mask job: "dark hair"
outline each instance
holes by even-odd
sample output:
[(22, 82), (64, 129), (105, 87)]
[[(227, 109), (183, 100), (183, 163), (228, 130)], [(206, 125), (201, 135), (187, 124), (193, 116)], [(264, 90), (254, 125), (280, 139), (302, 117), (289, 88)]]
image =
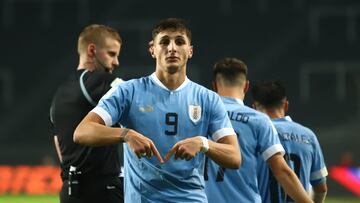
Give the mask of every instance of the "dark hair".
[(161, 32), (165, 30), (181, 31), (185, 32), (185, 33), (191, 43), (191, 32), (190, 30), (183, 19), (175, 18), (168, 18), (159, 22), (154, 28), (152, 32), (152, 39), (156, 39), (154, 38)]
[(278, 81), (264, 81), (255, 83), (252, 88), (251, 91), (254, 102), (258, 102), (258, 103), (266, 108), (275, 108), (280, 106), (286, 98), (286, 92), (285, 88), (281, 83), (281, 82), (277, 80)]
[[(219, 74), (227, 85), (234, 85), (238, 84), (239, 80), (246, 80), (247, 76), (247, 71), (248, 73), (247, 67), (245, 63), (239, 59), (235, 58), (223, 58), (218, 61), (214, 64), (213, 71), (213, 79), (216, 80), (216, 78)], [(239, 77), (243, 75), (243, 78)]]

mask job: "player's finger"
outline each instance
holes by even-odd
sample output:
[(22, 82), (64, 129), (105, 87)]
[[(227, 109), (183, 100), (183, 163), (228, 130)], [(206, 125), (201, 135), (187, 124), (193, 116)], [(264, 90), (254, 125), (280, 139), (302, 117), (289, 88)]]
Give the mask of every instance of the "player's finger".
[(193, 157), (189, 154), (186, 154), (188, 155), (184, 155), (186, 156), (184, 157), (186, 161), (190, 161)]
[(174, 158), (175, 160), (179, 158), (181, 159), (185, 159), (184, 158), (185, 149), (181, 146), (179, 146), (175, 153)]
[(177, 149), (177, 145), (178, 144), (174, 145), (172, 149), (165, 155), (164, 162), (167, 162), (171, 157), (175, 152), (176, 154)]
[(152, 153), (154, 154), (159, 161), (160, 163), (164, 163), (164, 161), (161, 156), (156, 147), (153, 143), (154, 142), (150, 142), (150, 145)]
[(150, 159), (153, 155), (152, 149), (151, 148), (151, 144), (149, 144), (146, 148), (146, 153), (144, 153), (144, 156), (148, 156), (146, 157)]
[(140, 159), (142, 155), (141, 156), (141, 152), (134, 152), (136, 156)]

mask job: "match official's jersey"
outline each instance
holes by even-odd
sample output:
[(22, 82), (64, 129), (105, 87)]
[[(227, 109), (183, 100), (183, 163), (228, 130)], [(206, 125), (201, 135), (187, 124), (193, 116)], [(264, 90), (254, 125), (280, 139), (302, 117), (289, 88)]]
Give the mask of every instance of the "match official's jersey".
[[(280, 140), (286, 152), (284, 157), (289, 165), (294, 171), (304, 187), (306, 191), (310, 192), (309, 189), (310, 184), (316, 185), (325, 181), (328, 174), (320, 146), (315, 134), (310, 129), (292, 121), (290, 117), (288, 116), (280, 119), (274, 119), (273, 122), (278, 131)], [(279, 203), (284, 202), (294, 202), (288, 195), (287, 197), (284, 192), (271, 173), (269, 171), (262, 175), (262, 191), (264, 202), (275, 202)]]
[[(163, 158), (177, 142), (191, 137), (212, 135), (213, 140), (217, 140), (227, 135), (235, 134), (220, 98), (217, 94), (187, 79), (179, 88), (173, 91), (167, 90), (154, 73), (150, 76), (126, 82), (113, 92), (109, 92), (100, 100), (99, 105), (92, 111), (101, 116), (107, 126), (120, 121), (123, 126), (133, 129), (149, 138), (154, 142)], [(125, 143), (125, 202), (207, 202), (204, 186), (203, 172), (205, 155), (200, 153), (189, 161), (172, 159), (161, 165), (154, 155), (151, 159), (143, 158), (139, 159)]]
[(220, 167), (213, 161), (209, 159), (207, 167), (208, 171), (205, 176), (208, 180), (206, 182), (206, 190), (209, 202), (220, 203), (230, 202), (253, 203), (260, 203), (261, 200), (258, 188), (257, 174), (256, 171), (258, 157), (265, 161), (276, 153), (284, 153), (284, 149), (280, 143), (276, 130), (268, 116), (244, 105), (242, 101), (226, 97), (222, 97), (222, 99), (228, 112), (228, 115), (235, 131), (238, 137), (238, 140), (241, 147), (242, 157), (242, 164), (239, 170), (227, 169)]
[(122, 80), (109, 73), (101, 71), (88, 71), (83, 69), (77, 71), (61, 84), (56, 93), (53, 99), (50, 110), (51, 131), (52, 135), (57, 136), (59, 141), (63, 162), (61, 163), (62, 173), (62, 178), (67, 179), (68, 173), (70, 166), (75, 166), (85, 176), (113, 175), (120, 174), (120, 160), (123, 157), (119, 157), (118, 146), (114, 145), (101, 147), (92, 147), (80, 145), (73, 142), (73, 134), (76, 127), (89, 111), (94, 108), (100, 99), (111, 87), (119, 84)]

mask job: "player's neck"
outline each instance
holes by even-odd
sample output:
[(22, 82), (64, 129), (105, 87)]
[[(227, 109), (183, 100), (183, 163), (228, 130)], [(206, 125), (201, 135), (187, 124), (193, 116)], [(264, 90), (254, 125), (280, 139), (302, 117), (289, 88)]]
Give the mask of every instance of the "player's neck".
[(274, 109), (270, 110), (267, 110), (266, 113), (271, 119), (279, 119), (285, 117), (285, 115), (284, 111), (283, 111), (279, 109)]
[(229, 88), (218, 88), (218, 90), (217, 91), (220, 96), (233, 98), (235, 99), (239, 99), (243, 101), (245, 96), (245, 95), (242, 90), (240, 90), (237, 88), (231, 88), (227, 87)]
[(77, 70), (81, 70), (84, 69), (89, 70), (91, 71), (95, 69), (94, 62), (91, 60), (85, 57), (84, 59), (84, 57), (80, 57), (79, 62), (79, 66), (78, 64)]
[(170, 90), (175, 90), (182, 85), (186, 78), (186, 74), (185, 74), (182, 72), (177, 72), (173, 74), (170, 74), (166, 72), (162, 71), (156, 71), (156, 75), (163, 85), (169, 89)]

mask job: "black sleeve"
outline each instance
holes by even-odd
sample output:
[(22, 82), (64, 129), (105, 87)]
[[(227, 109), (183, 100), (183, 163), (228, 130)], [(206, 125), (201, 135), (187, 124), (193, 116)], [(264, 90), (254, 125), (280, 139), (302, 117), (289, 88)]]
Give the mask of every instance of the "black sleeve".
[(58, 131), (56, 127), (55, 128), (54, 119), (54, 105), (52, 104), (50, 108), (49, 117), (49, 123), (50, 135), (53, 136), (58, 135)]
[(93, 101), (97, 103), (104, 94), (111, 88), (111, 83), (117, 78), (114, 75), (106, 72), (100, 71), (89, 71), (84, 75), (83, 80), (83, 82), (88, 93)]

